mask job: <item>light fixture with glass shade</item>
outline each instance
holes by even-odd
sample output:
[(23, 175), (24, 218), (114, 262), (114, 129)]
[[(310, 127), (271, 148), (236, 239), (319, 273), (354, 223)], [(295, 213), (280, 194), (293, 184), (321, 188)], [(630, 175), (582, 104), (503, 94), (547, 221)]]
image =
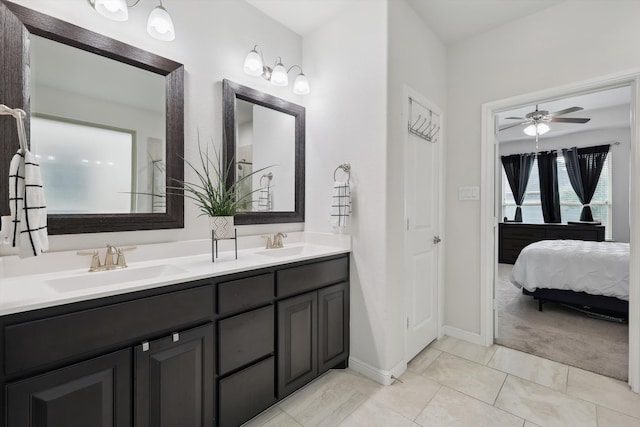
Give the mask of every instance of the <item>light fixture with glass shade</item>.
[(153, 37), (159, 40), (166, 41), (171, 41), (175, 39), (175, 29), (171, 17), (163, 6), (161, 0), (160, 1), (160, 5), (154, 8), (149, 15), (147, 23), (147, 32)]
[(257, 44), (248, 54), (245, 59), (243, 69), (246, 74), (254, 76), (261, 76), (267, 80), (269, 80), (272, 85), (280, 87), (287, 87), (289, 83), (288, 73), (295, 67), (299, 68), (300, 72), (294, 81), (293, 92), (298, 95), (306, 95), (310, 93), (310, 86), (307, 78), (299, 65), (292, 65), (287, 70), (279, 56), (276, 60), (273, 67), (274, 68), (264, 65), (264, 59), (261, 51)]
[(543, 135), (549, 132), (550, 128), (547, 124), (543, 123), (537, 123), (529, 125), (525, 128), (524, 129), (524, 133), (530, 136)]
[[(160, 0), (160, 4), (153, 9), (149, 15), (147, 22), (147, 30), (148, 34), (158, 40), (165, 41), (171, 41), (175, 39), (175, 31), (172, 19)], [(128, 9), (137, 5), (141, 0), (137, 0), (130, 4), (125, 0), (87, 0), (99, 14), (111, 20), (123, 22), (128, 20)]]
[(95, 0), (93, 5), (96, 11), (102, 16), (115, 21), (124, 21), (128, 20), (128, 7), (125, 0)]

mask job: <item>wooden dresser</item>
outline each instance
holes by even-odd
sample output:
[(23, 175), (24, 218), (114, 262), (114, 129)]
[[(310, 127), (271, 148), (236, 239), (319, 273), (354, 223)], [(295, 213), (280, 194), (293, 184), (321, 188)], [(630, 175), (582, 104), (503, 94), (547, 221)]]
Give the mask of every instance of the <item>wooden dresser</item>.
[(499, 263), (504, 263), (513, 264), (524, 247), (532, 243), (543, 240), (569, 239), (591, 241), (604, 241), (605, 237), (605, 226), (601, 225), (569, 224), (532, 224), (512, 222), (505, 223), (501, 222), (499, 225)]

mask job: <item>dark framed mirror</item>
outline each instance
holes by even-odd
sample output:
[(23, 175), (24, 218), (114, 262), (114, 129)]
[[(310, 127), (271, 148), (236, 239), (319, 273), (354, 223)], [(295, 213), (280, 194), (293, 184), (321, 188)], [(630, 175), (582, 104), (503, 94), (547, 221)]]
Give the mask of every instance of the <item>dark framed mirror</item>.
[[(0, 34), (2, 77), (0, 85), (0, 102), (12, 108), (21, 108), (27, 112), (26, 130), (31, 149), (37, 154), (42, 151), (41, 165), (49, 213), (48, 218), (48, 234), (67, 234), (180, 228), (184, 226), (183, 196), (173, 194), (158, 198), (148, 194), (163, 194), (167, 183), (183, 179), (184, 127), (184, 66), (176, 62), (16, 4), (0, 0)], [(37, 135), (51, 135), (51, 129), (66, 126), (66, 135), (79, 135), (86, 131), (90, 132), (74, 146), (67, 143), (59, 149), (60, 157), (75, 151), (77, 167), (61, 162), (52, 169), (48, 164), (59, 160)], [(19, 147), (15, 122), (10, 116), (0, 116), (0, 162), (7, 167)], [(119, 209), (112, 208), (116, 203), (97, 204), (92, 208), (82, 205), (76, 199), (104, 199), (107, 195), (106, 185), (117, 178), (129, 178), (116, 192), (124, 202)], [(8, 192), (8, 176), (0, 173), (0, 215), (9, 215)], [(89, 141), (102, 148), (99, 154), (82, 154), (77, 147), (89, 145)], [(91, 180), (81, 173), (66, 175), (60, 173), (81, 169), (93, 175), (103, 168), (102, 174)], [(111, 136), (98, 136), (107, 133), (124, 140), (118, 152), (111, 144)], [(128, 100), (99, 98), (100, 92), (112, 97), (117, 92), (127, 94)], [(47, 98), (55, 101), (61, 109), (53, 113), (45, 107)], [(92, 112), (90, 118), (73, 116), (69, 110)], [(120, 113), (128, 118), (128, 123), (122, 124), (112, 118)], [(108, 69), (107, 78), (95, 75), (97, 69)], [(112, 76), (118, 90), (107, 86), (108, 76)], [(132, 115), (133, 110), (152, 112), (143, 117)], [(91, 93), (81, 93), (79, 88), (83, 80)], [(74, 62), (84, 56), (94, 64)], [(53, 176), (50, 193), (45, 175)], [(57, 59), (58, 63), (67, 66), (54, 71)], [(59, 97), (62, 92), (74, 94), (67, 97)], [(54, 75), (58, 76), (59, 85), (53, 83)], [(35, 54), (48, 53), (49, 59)], [(132, 91), (133, 86), (139, 87), (142, 92)], [(92, 101), (85, 105), (79, 99)], [(106, 110), (107, 103), (116, 106)], [(147, 128), (137, 123), (148, 122)], [(60, 59), (67, 54), (69, 59)]]
[(223, 152), (224, 161), (229, 170), (227, 186), (240, 182), (237, 190), (242, 201), (234, 218), (236, 224), (251, 224), (304, 222), (305, 188), (305, 108), (293, 103), (225, 79), (223, 85), (224, 142)]

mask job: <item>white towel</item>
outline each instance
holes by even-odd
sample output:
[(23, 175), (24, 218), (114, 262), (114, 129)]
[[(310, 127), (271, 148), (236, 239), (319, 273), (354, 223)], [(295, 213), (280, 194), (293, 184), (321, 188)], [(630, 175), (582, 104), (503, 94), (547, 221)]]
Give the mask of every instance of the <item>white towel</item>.
[(47, 211), (39, 165), (35, 155), (26, 150), (21, 148), (14, 156), (10, 164), (9, 173), (9, 200), (12, 222), (9, 231), (10, 244), (14, 247), (19, 247), (19, 254), (21, 258), (39, 255), (48, 249), (47, 220)]
[(343, 182), (335, 181), (333, 187), (333, 194), (332, 196), (329, 220), (330, 224), (335, 227), (347, 227), (349, 224), (349, 220), (351, 212), (351, 195), (349, 182)]

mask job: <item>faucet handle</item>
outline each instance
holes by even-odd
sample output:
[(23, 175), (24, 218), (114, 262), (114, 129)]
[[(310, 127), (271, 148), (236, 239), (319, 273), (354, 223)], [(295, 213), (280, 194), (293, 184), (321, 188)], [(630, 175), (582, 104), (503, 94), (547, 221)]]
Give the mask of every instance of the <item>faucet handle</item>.
[(275, 246), (273, 246), (273, 242), (272, 237), (267, 235), (260, 236), (266, 239), (266, 244), (265, 249), (271, 249)]
[(127, 267), (126, 261), (123, 252), (135, 250), (137, 248), (135, 247), (127, 247), (125, 248), (121, 248), (117, 249), (117, 255), (116, 266), (120, 268), (124, 268)]
[(98, 253), (98, 251), (79, 251), (78, 250), (77, 255), (84, 256), (92, 256), (91, 263), (89, 270), (91, 272), (99, 270), (102, 267), (100, 261)]

